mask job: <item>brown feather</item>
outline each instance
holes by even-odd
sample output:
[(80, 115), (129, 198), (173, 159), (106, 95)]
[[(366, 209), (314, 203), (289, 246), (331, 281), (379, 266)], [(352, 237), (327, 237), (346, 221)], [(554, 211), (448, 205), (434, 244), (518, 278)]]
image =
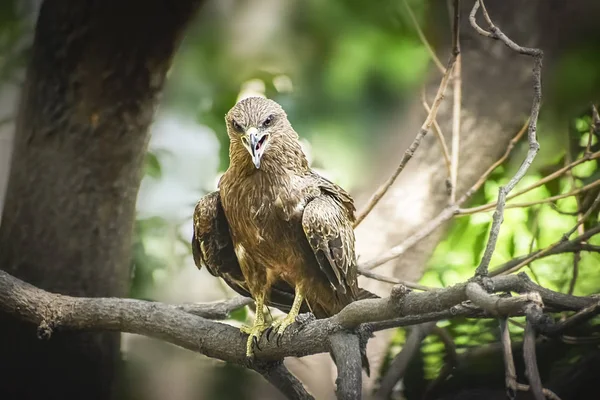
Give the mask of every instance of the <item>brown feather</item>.
[[(210, 194), (197, 204), (194, 220), (194, 258), (197, 265), (206, 265), (212, 275), (221, 276), (235, 291), (248, 293), (253, 297), (260, 293), (266, 293), (271, 304), (277, 303), (284, 308), (291, 305), (295, 287), (302, 287), (307, 307), (319, 318), (331, 316), (366, 292), (358, 289), (354, 236), (352, 225), (355, 209), (352, 198), (341, 188), (310, 169), (295, 132), (288, 121), (285, 113), (277, 103), (263, 98), (250, 98), (237, 103), (226, 116), (230, 141), (230, 166), (221, 179), (218, 193)], [(255, 166), (238, 133), (233, 129), (234, 123), (244, 128), (255, 127), (265, 130), (270, 137), (258, 170)], [(274, 122), (267, 128), (259, 125), (270, 115)]]

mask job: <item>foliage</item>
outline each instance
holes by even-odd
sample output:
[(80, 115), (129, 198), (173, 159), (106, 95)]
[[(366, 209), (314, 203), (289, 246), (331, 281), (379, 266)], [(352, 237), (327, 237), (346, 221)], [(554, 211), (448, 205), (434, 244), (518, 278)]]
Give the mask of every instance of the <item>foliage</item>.
[[(565, 232), (572, 228), (591, 205), (591, 200), (599, 194), (596, 189), (580, 195), (529, 207), (508, 209), (504, 213), (504, 220), (491, 265), (499, 265), (515, 258), (549, 246), (562, 238)], [(453, 222), (445, 239), (439, 243), (428, 264), (428, 268), (419, 283), (432, 287), (445, 287), (469, 280), (482, 257), (492, 219), (492, 211), (470, 215), (457, 217)], [(480, 346), (490, 345), (499, 341), (498, 321), (454, 319), (437, 324), (448, 332), (452, 338), (459, 357)], [(526, 176), (515, 189), (515, 193), (568, 164), (567, 160), (575, 160), (583, 157), (592, 134), (590, 113), (588, 113), (573, 119), (569, 135), (571, 146), (564, 148), (556, 163), (539, 167), (539, 171)], [(543, 258), (532, 262), (524, 271), (536, 282), (549, 289), (566, 293), (572, 280), (575, 254), (567, 253)], [(572, 175), (566, 174), (518, 197), (514, 202), (539, 202), (551, 196), (567, 193), (598, 179), (598, 160), (591, 160), (574, 167)], [(423, 341), (420, 363), (413, 363), (412, 367), (417, 369), (406, 374), (416, 374), (421, 381), (433, 381), (448, 360), (447, 348), (437, 335), (430, 335)], [(594, 252), (581, 252), (573, 294), (583, 296), (600, 292), (600, 280), (597, 273), (600, 255)], [(496, 169), (480, 191), (473, 198), (469, 206), (478, 206), (493, 202), (497, 199), (498, 188), (507, 182), (510, 176), (506, 172), (515, 169), (511, 164), (522, 162), (516, 157), (511, 157), (507, 162)], [(498, 372), (499, 359), (479, 357), (475, 362), (479, 363), (476, 368), (470, 367), (468, 374), (478, 374), (477, 380)], [(394, 337), (383, 371), (387, 368), (392, 358), (399, 352), (406, 341), (406, 332), (400, 328)], [(558, 368), (587, 352), (584, 347), (556, 355), (554, 368)], [(512, 340), (517, 343), (521, 340), (525, 318), (520, 317), (511, 319), (517, 325), (510, 325)], [(597, 224), (599, 209), (594, 208), (582, 228), (589, 228)], [(598, 137), (592, 136), (590, 151), (598, 151)], [(589, 244), (600, 244), (600, 240), (597, 236), (590, 239)], [(503, 379), (503, 371), (499, 370), (499, 379)], [(596, 318), (596, 324), (600, 323), (600, 318)]]

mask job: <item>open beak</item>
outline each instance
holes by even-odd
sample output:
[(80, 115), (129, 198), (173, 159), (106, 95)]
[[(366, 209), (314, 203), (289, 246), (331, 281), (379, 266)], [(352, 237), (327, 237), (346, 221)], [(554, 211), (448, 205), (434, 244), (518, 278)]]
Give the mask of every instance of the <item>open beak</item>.
[(261, 159), (264, 152), (269, 136), (267, 133), (260, 132), (257, 128), (251, 126), (246, 132), (246, 147), (250, 154), (253, 162), (256, 168), (260, 169)]

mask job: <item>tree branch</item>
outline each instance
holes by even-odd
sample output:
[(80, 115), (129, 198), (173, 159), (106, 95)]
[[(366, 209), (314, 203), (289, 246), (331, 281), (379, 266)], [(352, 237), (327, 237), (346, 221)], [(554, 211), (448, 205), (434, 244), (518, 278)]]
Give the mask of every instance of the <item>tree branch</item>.
[(331, 348), (331, 353), (337, 367), (338, 375), (336, 382), (337, 388), (336, 393), (339, 400), (351, 400), (360, 399), (362, 394), (362, 380), (361, 357), (359, 340), (358, 335), (343, 331), (340, 331), (330, 336), (329, 340)]
[(173, 306), (176, 309), (182, 311), (208, 319), (217, 320), (221, 320), (229, 318), (231, 313), (236, 310), (245, 306), (253, 303), (253, 299), (241, 296), (238, 296), (231, 299), (209, 303), (192, 303)]
[[(498, 197), (496, 209), (493, 216), (493, 220), (488, 241), (481, 262), (476, 271), (476, 276), (487, 276), (489, 264), (495, 248), (503, 218), (504, 209), (507, 195), (513, 189), (526, 173), (533, 161), (539, 149), (539, 144), (537, 141), (537, 121), (541, 104), (541, 72), (543, 53), (540, 49), (522, 47), (518, 45), (510, 39), (497, 27), (492, 22), (488, 15), (482, 0), (478, 0), (475, 4), (474, 10), (472, 14), (476, 12), (478, 5), (481, 4), (484, 16), (489, 26), (492, 35), (486, 35), (487, 36), (501, 41), (512, 50), (521, 54), (533, 57), (534, 61), (533, 73), (534, 85), (534, 94), (529, 122), (528, 135), (529, 149), (525, 159), (515, 174), (510, 180), (507, 185), (500, 187)], [(470, 19), (473, 23), (474, 18)], [(476, 24), (473, 26), (477, 29)]]
[(390, 365), (386, 373), (381, 380), (380, 386), (375, 395), (375, 400), (382, 400), (389, 399), (395, 386), (403, 377), (410, 362), (421, 347), (421, 343), (433, 329), (435, 326), (435, 322), (429, 322), (424, 324), (418, 325), (413, 327), (402, 349), (396, 356)]
[(301, 382), (292, 374), (289, 371), (283, 364), (281, 361), (266, 365), (264, 368), (260, 367), (254, 369), (258, 372), (268, 381), (282, 392), (288, 399), (295, 400), (314, 400), (314, 397), (308, 393)]
[(465, 203), (481, 187), (492, 172), (507, 159), (517, 143), (524, 134), (528, 125), (528, 120), (509, 143), (503, 156), (487, 169), (471, 188), (468, 189), (455, 204), (451, 204), (444, 209), (434, 218), (423, 226), (419, 230), (399, 244), (393, 247), (386, 252), (360, 265), (364, 269), (372, 269), (398, 257), (413, 246), (428, 236), (445, 222), (449, 220), (460, 212), (459, 206)]
[(535, 339), (536, 335), (530, 314), (534, 312), (541, 314), (541, 309), (536, 305), (532, 305), (530, 310), (528, 310), (523, 342), (523, 352), (526, 374), (529, 382), (530, 390), (535, 400), (545, 400), (545, 397), (542, 384), (537, 365), (535, 346), (536, 348), (536, 341)]
[(454, 11), (453, 40), (453, 51), (447, 63), (447, 67), (439, 85), (438, 90), (432, 104), (431, 109), (415, 138), (409, 147), (405, 152), (397, 168), (384, 184), (378, 188), (361, 211), (357, 213), (354, 228), (356, 228), (372, 210), (393, 184), (406, 165), (414, 155), (422, 140), (429, 131), (435, 119), (443, 98), (457, 58), (460, 53), (458, 45), (459, 17), (459, 0), (454, 0)]
[(505, 365), (505, 382), (507, 393), (507, 397), (512, 400), (515, 399), (518, 388), (516, 371), (513, 358), (510, 334), (506, 318), (502, 318), (500, 321), (500, 339), (502, 346), (504, 363)]
[[(181, 310), (176, 306), (155, 302), (114, 298), (88, 298), (65, 296), (44, 291), (22, 281), (0, 270), (0, 310), (20, 319), (37, 325), (40, 338), (50, 338), (55, 330), (119, 331), (139, 334), (163, 340), (207, 356), (255, 369), (264, 375), (264, 363), (277, 362), (288, 356), (298, 357), (332, 351), (331, 336), (337, 333), (355, 329), (366, 322), (373, 331), (462, 316), (481, 317), (493, 317), (476, 307), (468, 305), (467, 284), (463, 283), (451, 287), (425, 292), (414, 292), (401, 285), (394, 286), (388, 298), (369, 299), (353, 302), (333, 317), (292, 325), (281, 338), (280, 345), (269, 341), (263, 336), (259, 343), (254, 363), (245, 358), (245, 339), (235, 327), (203, 318)], [(490, 285), (495, 292), (539, 293), (544, 304), (558, 310), (578, 311), (598, 303), (598, 297), (578, 297), (555, 292), (536, 285), (523, 274), (489, 278)], [(267, 379), (277, 379), (286, 375), (281, 369), (267, 372)], [(293, 382), (278, 382), (277, 386), (286, 390), (297, 386)], [(356, 370), (340, 371), (340, 379), (355, 374)], [(513, 307), (499, 309), (516, 311)], [(360, 354), (358, 344), (356, 352)]]

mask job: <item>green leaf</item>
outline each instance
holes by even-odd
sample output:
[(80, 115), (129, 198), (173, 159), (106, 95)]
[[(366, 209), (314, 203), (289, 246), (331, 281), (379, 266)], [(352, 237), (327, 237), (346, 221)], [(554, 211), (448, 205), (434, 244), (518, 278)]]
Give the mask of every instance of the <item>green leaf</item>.
[(235, 310), (230, 313), (230, 319), (235, 320), (241, 322), (246, 322), (248, 313), (247, 311), (247, 307), (242, 307), (236, 310)]
[(161, 166), (157, 156), (151, 152), (147, 152), (146, 154), (144, 166), (145, 175), (147, 175), (153, 178), (157, 179), (161, 178), (162, 174)]

